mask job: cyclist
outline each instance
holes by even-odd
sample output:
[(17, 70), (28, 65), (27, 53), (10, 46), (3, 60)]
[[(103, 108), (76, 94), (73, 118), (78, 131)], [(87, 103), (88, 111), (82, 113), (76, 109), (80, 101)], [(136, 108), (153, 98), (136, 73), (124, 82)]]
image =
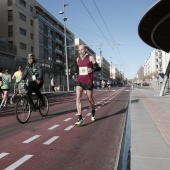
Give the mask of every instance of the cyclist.
[(43, 73), (41, 67), (39, 62), (38, 64), (35, 60), (35, 58), (34, 54), (28, 54), (28, 58), (27, 56), (28, 61), (28, 65), (26, 67), (21, 79), (22, 80), (20, 81), (28, 79), (27, 80), (27, 85), (28, 95), (32, 96), (31, 95), (34, 91), (38, 97), (42, 102), (43, 105), (44, 103), (43, 96), (40, 91), (40, 89), (43, 85), (44, 82), (43, 77)]

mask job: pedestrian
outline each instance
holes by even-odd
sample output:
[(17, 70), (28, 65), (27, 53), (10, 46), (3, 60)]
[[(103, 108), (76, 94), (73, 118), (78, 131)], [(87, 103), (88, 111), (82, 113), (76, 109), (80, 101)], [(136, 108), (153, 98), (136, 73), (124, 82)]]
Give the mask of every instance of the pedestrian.
[(97, 81), (96, 84), (98, 90), (101, 86), (100, 81)]
[(5, 73), (2, 74), (2, 84), (1, 89), (3, 92), (2, 100), (0, 105), (0, 109), (6, 108), (7, 106), (7, 101), (10, 87), (11, 79), (11, 75), (9, 73), (10, 71), (11, 70), (7, 69), (6, 68)]
[(10, 99), (10, 104), (13, 104), (13, 100), (15, 96), (19, 93), (18, 84), (19, 84), (21, 80), (22, 74), (21, 66), (19, 66), (17, 71), (13, 74), (12, 79), (15, 79), (14, 88), (14, 93)]
[(92, 109), (92, 113), (91, 120), (94, 121), (96, 120), (95, 109), (95, 103), (93, 99), (93, 72), (96, 71), (100, 71), (101, 69), (93, 56), (91, 56), (85, 52), (88, 50), (86, 49), (85, 45), (82, 44), (81, 46), (80, 44), (78, 48), (79, 56), (76, 60), (76, 66), (75, 73), (72, 78), (76, 80), (76, 106), (78, 114), (78, 121), (74, 124), (78, 125), (82, 125), (84, 122), (83, 123), (82, 110), (82, 105), (81, 101), (83, 90), (87, 91), (86, 92), (86, 95), (90, 104)]
[(104, 80), (101, 81), (102, 88), (104, 91), (105, 85), (106, 84)]
[(111, 88), (111, 81), (109, 79), (107, 82), (107, 86), (110, 91)]
[(52, 91), (55, 91), (55, 87), (54, 78), (52, 77), (51, 81), (51, 85)]
[(3, 91), (1, 90), (2, 82), (2, 70), (4, 69), (0, 68), (0, 92), (3, 96)]

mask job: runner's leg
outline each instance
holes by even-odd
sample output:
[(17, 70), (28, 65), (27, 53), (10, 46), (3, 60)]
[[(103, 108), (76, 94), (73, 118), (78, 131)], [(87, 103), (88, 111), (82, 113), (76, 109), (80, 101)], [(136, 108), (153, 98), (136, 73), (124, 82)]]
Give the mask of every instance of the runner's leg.
[(83, 89), (82, 87), (78, 86), (76, 88), (76, 105), (77, 111), (79, 115), (82, 115), (82, 105), (81, 100)]

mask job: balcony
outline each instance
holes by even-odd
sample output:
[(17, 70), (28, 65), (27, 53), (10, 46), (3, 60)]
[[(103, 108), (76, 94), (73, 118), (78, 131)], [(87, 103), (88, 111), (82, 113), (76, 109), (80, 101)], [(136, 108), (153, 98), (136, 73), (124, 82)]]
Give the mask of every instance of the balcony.
[(61, 64), (62, 64), (62, 61), (58, 59), (56, 59), (56, 63)]
[(62, 41), (60, 39), (56, 38), (55, 41), (61, 45), (62, 45)]
[(62, 55), (62, 51), (56, 48), (55, 51), (57, 53), (61, 55)]
[(15, 46), (11, 44), (1, 41), (0, 42), (0, 51), (3, 52), (15, 55), (17, 54), (17, 46)]

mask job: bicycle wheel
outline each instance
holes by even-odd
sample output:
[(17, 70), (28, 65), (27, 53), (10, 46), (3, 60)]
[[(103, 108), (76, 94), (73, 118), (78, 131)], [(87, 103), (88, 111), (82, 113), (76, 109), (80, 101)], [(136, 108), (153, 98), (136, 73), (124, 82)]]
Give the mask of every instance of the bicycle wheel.
[(49, 101), (47, 95), (43, 94), (44, 101), (43, 102), (39, 100), (41, 99), (38, 99), (39, 107), (39, 111), (41, 116), (43, 117), (47, 115), (49, 111)]
[(31, 107), (30, 103), (27, 98), (26, 96), (23, 96), (19, 98), (16, 104), (15, 108), (15, 112), (17, 120), (21, 123), (25, 123), (29, 120), (31, 113)]

